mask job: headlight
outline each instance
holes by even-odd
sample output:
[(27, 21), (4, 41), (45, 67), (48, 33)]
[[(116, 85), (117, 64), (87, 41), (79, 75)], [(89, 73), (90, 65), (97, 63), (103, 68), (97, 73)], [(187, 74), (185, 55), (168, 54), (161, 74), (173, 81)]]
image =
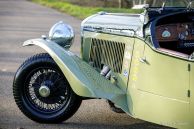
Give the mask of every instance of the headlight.
[(62, 21), (59, 22), (54, 25), (53, 26), (50, 30), (49, 33), (49, 37), (50, 39), (58, 44), (63, 47), (68, 49), (69, 48), (70, 48), (73, 42), (75, 35), (72, 27), (66, 24)]

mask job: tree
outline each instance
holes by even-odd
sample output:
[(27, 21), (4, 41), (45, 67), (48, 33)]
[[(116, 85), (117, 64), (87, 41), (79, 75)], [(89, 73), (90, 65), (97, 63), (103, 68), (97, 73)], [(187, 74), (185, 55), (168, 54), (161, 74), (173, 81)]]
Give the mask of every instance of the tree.
[(119, 8), (125, 7), (129, 7), (133, 4), (131, 4), (131, 0), (118, 0), (119, 6)]
[(122, 0), (118, 0), (119, 6), (119, 8), (122, 8)]

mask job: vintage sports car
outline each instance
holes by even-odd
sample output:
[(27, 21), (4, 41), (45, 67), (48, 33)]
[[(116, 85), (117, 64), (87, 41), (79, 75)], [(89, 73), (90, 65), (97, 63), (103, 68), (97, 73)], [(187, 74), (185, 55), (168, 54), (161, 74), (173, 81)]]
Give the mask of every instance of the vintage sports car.
[(48, 37), (43, 36), (42, 38), (25, 41), (23, 46), (36, 45), (42, 48), (47, 52), (33, 56), (26, 60), (20, 67), (16, 73), (13, 85), (13, 92), (16, 103), (21, 111), (28, 117), (33, 120), (42, 123), (57, 123), (68, 119), (76, 112), (83, 100), (88, 99), (106, 99), (114, 111), (119, 112), (124, 112), (133, 117), (158, 124), (176, 128), (193, 129), (194, 125), (194, 15), (193, 2), (185, 0), (154, 0), (152, 5), (147, 5), (143, 6), (145, 10), (142, 14), (120, 14), (101, 12), (90, 17), (84, 20), (81, 26), (81, 58), (69, 51), (74, 39), (74, 33), (72, 27), (60, 21), (52, 27)]

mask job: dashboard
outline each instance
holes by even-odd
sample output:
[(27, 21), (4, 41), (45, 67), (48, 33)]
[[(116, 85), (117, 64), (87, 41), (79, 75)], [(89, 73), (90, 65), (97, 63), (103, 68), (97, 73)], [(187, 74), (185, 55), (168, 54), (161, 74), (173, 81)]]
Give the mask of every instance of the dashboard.
[(189, 41), (194, 40), (194, 23), (190, 23), (192, 22), (188, 23), (181, 23), (169, 24), (161, 25), (156, 27), (156, 39), (160, 42), (182, 41)]

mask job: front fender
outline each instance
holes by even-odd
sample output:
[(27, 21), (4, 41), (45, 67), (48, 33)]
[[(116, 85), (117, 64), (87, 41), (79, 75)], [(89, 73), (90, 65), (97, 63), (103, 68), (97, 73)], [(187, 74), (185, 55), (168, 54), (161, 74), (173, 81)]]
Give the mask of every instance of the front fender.
[(86, 97), (101, 98), (108, 99), (112, 101), (117, 105), (123, 109), (124, 111), (128, 112), (128, 108), (126, 98), (126, 93), (106, 79), (99, 74), (95, 69), (71, 52), (67, 50), (64, 49), (54, 42), (50, 40), (46, 39), (32, 39), (34, 40), (29, 40), (25, 42), (24, 42), (23, 46), (36, 45), (44, 49), (53, 59), (60, 68), (68, 81), (73, 90), (77, 95)]
[[(75, 64), (74, 59), (75, 58), (79, 58), (74, 55), (74, 54), (69, 51), (65, 50), (61, 47), (55, 43), (49, 40), (39, 39), (33, 39), (24, 42), (23, 46), (36, 45), (44, 49), (50, 55), (60, 68), (68, 81), (70, 84), (74, 92), (79, 95), (82, 96), (92, 97), (96, 95), (88, 88), (88, 87), (83, 84), (86, 84), (87, 86), (88, 83), (84, 77), (80, 75), (82, 75), (78, 69), (78, 66)], [(75, 76), (75, 75), (79, 76), (79, 78)], [(83, 82), (85, 83), (82, 83)]]

